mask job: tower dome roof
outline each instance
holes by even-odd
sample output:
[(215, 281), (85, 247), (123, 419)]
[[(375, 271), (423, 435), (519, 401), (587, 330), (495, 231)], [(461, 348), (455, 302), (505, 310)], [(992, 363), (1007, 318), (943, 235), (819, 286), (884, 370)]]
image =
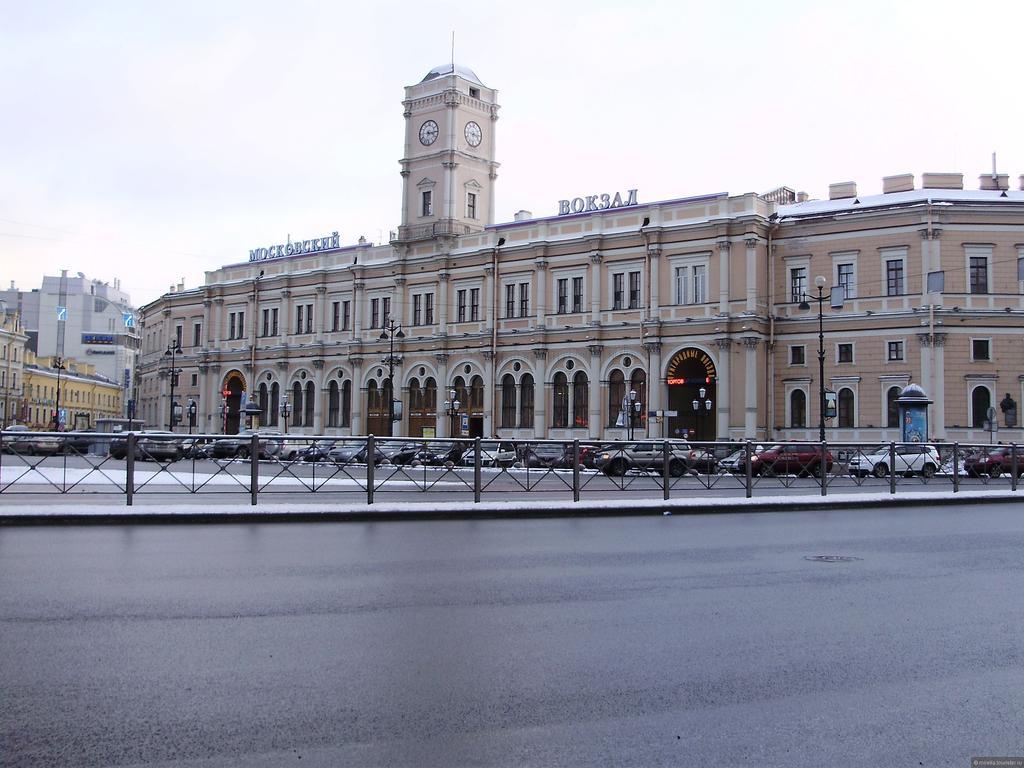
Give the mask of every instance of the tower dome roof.
[(486, 88), (472, 69), (458, 64), (447, 63), (432, 68), (420, 82), (425, 82), (448, 75), (454, 74)]

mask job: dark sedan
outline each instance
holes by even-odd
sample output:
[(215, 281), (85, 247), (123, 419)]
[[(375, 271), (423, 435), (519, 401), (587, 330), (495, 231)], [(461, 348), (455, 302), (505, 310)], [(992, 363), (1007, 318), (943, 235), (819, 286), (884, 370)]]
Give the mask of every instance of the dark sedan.
[(433, 466), (442, 466), (458, 463), (470, 445), (459, 442), (439, 442), (429, 441), (420, 446), (420, 450), (416, 454), (415, 459), (418, 463)]
[(571, 466), (571, 459), (567, 459), (565, 446), (558, 443), (538, 443), (525, 446), (523, 451), (522, 462), (524, 466), (532, 468), (566, 468)]
[[(1011, 473), (1014, 468), (1013, 464), (1014, 460), (1013, 451), (1010, 446), (1002, 446), (986, 452), (977, 453), (966, 457), (964, 461), (964, 472), (971, 477), (980, 477), (984, 475), (989, 477), (996, 478), (1003, 474)], [(1018, 450), (1016, 457), (1016, 471), (1018, 476), (1024, 473), (1024, 458)]]

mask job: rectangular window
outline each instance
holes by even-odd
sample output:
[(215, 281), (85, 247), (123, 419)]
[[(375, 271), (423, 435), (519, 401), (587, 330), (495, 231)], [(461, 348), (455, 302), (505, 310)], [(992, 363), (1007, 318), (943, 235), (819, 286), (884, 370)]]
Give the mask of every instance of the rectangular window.
[(346, 331), (350, 329), (350, 308), (351, 304), (349, 300), (342, 301), (342, 330)]
[(796, 345), (794, 346), (790, 346), (790, 365), (806, 365), (806, 347), (802, 345)]
[(191, 373), (191, 386), (196, 387), (198, 384), (198, 374), (193, 373), (192, 375)]
[(519, 299), (520, 317), (527, 317), (529, 313), (529, 283), (519, 283)]
[(372, 298), (370, 302), (370, 328), (375, 328), (379, 327), (379, 298)]
[(474, 322), (479, 321), (479, 315), (480, 305), (479, 307), (480, 292), (480, 288), (470, 289), (470, 320)]
[(583, 311), (583, 289), (584, 279), (581, 275), (580, 277), (574, 277), (572, 285), (572, 312), (577, 313)]
[(467, 218), (473, 219), (477, 218), (476, 212), (477, 202), (475, 193), (467, 193)]
[(505, 318), (513, 318), (515, 315), (515, 284), (508, 284), (506, 287), (506, 305), (505, 309), (506, 311)]
[(568, 311), (568, 278), (562, 278), (557, 280), (557, 314), (566, 314)]
[(229, 328), (228, 339), (232, 340), (236, 338), (236, 312), (229, 312)]
[(989, 292), (988, 287), (988, 257), (977, 257), (973, 256), (969, 258), (969, 292), (972, 294), (985, 294)]
[(331, 331), (336, 332), (340, 330), (340, 301), (332, 301), (332, 312)]
[(279, 308), (272, 308), (271, 313), (271, 336), (275, 336), (275, 337), (279, 335)]
[(387, 325), (391, 316), (390, 311), (390, 305), (391, 301), (390, 297), (384, 297), (382, 300), (382, 325)]
[(457, 317), (456, 322), (462, 323), (466, 321), (467, 295), (467, 291), (463, 289), (457, 291)]
[(898, 296), (904, 294), (904, 259), (890, 259), (886, 261), (886, 290), (888, 296)]
[(261, 325), (261, 336), (266, 338), (269, 334), (269, 329), (270, 327), (269, 322), (270, 310), (266, 308), (262, 310), (261, 315), (262, 322)]
[(296, 310), (296, 320), (295, 333), (299, 334), (303, 333), (305, 305), (297, 305)]
[(413, 294), (413, 313), (412, 324), (416, 326), (420, 325), (422, 320), (422, 294)]
[(425, 217), (432, 216), (432, 192), (428, 190), (422, 192), (422, 211), (421, 215)]
[(795, 267), (790, 269), (790, 286), (791, 302), (798, 303), (803, 301), (807, 291), (807, 267)]
[(837, 363), (853, 363), (853, 343), (841, 343), (837, 345)]
[(640, 307), (640, 271), (634, 271), (629, 273), (629, 309), (636, 309)]
[(613, 276), (613, 295), (612, 310), (621, 310), (624, 305), (624, 283), (625, 277), (624, 273), (615, 273)]
[(183, 325), (177, 325), (175, 329), (176, 347), (182, 347), (183, 339)]
[(433, 303), (434, 297), (434, 293), (425, 294), (425, 304), (424, 321), (426, 325), (433, 325), (434, 321), (434, 308)]
[(887, 359), (890, 361), (904, 361), (904, 343), (901, 341), (889, 341), (887, 344)]
[(692, 269), (693, 273), (693, 291), (692, 289), (693, 304), (701, 304), (707, 301), (707, 265), (694, 265)]
[(844, 289), (843, 293), (844, 299), (849, 299), (856, 298), (856, 287), (855, 264), (851, 263), (841, 263), (836, 265), (837, 273), (837, 285)]
[(972, 345), (972, 359), (976, 361), (986, 361), (991, 360), (990, 345), (990, 341), (987, 339), (973, 339), (971, 343)]
[(306, 322), (305, 331), (307, 334), (313, 332), (313, 304), (306, 304)]
[(238, 315), (238, 338), (243, 338), (245, 334), (244, 327), (244, 319), (245, 315), (244, 311), (241, 311), (237, 313)]
[(197, 347), (201, 346), (202, 326), (200, 323), (194, 323), (193, 328), (193, 346)]

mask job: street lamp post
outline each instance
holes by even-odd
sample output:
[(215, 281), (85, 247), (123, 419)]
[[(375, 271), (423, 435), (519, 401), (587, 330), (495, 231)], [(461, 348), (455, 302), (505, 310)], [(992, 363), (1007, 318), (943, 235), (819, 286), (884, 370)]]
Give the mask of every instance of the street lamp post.
[(383, 361), (388, 368), (388, 423), (387, 433), (389, 437), (393, 435), (393, 424), (395, 419), (393, 373), (396, 360), (394, 354), (394, 342), (396, 338), (403, 339), (405, 335), (400, 324), (388, 319), (384, 324), (382, 332), (379, 339), (383, 341), (389, 341), (389, 356)]
[(819, 441), (825, 442), (826, 391), (824, 372), (825, 351), (824, 346), (823, 319), (823, 302), (830, 299), (832, 308), (842, 308), (845, 296), (845, 289), (841, 287), (834, 287), (827, 296), (823, 294), (823, 288), (828, 283), (824, 276), (819, 275), (814, 279), (817, 290), (817, 296), (803, 294), (803, 299), (797, 307), (802, 310), (810, 310), (808, 299), (818, 302), (818, 324), (819, 328), (818, 339), (819, 385)]
[(694, 411), (697, 430), (697, 439), (700, 440), (706, 437), (703, 430), (705, 415), (709, 415), (713, 406), (712, 400), (707, 397), (707, 391), (705, 387), (701, 387), (698, 391), (698, 399), (692, 400), (692, 407)]
[(55, 408), (53, 417), (54, 431), (60, 431), (60, 388), (61, 372), (67, 368), (62, 357), (56, 357), (53, 363), (53, 367), (57, 369), (57, 377), (55, 399)]
[(455, 427), (461, 403), (457, 398), (457, 392), (454, 388), (449, 391), (449, 399), (445, 400), (443, 405), (450, 421), (450, 432), (449, 437), (455, 437)]
[(191, 435), (196, 422), (197, 408), (197, 404), (193, 398), (188, 401), (187, 413), (188, 411), (188, 424), (189, 434)]
[(176, 340), (167, 346), (164, 357), (170, 357), (170, 402), (168, 427), (169, 431), (173, 431), (176, 422), (175, 417), (175, 407), (174, 394), (177, 381), (178, 371), (175, 366), (176, 356), (183, 352), (179, 342)]
[(634, 390), (630, 390), (627, 395), (628, 399), (628, 409), (627, 418), (628, 438), (631, 442), (634, 438), (636, 418), (642, 410), (642, 403), (637, 399), (639, 394)]
[(288, 397), (283, 397), (280, 401), (279, 411), (284, 421), (284, 433), (287, 434), (288, 428), (288, 418), (291, 412), (291, 406), (287, 398)]

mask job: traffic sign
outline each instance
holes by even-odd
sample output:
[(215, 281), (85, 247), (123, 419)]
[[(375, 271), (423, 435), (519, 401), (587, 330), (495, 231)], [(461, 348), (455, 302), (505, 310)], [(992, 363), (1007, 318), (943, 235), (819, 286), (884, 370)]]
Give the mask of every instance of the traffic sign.
[(130, 312), (122, 312), (123, 321), (126, 328), (134, 328), (135, 324), (134, 314)]
[(67, 321), (67, 306), (57, 306), (57, 321)]
[(464, 433), (469, 431), (469, 415), (464, 413), (465, 414), (461, 414), (461, 428)]

